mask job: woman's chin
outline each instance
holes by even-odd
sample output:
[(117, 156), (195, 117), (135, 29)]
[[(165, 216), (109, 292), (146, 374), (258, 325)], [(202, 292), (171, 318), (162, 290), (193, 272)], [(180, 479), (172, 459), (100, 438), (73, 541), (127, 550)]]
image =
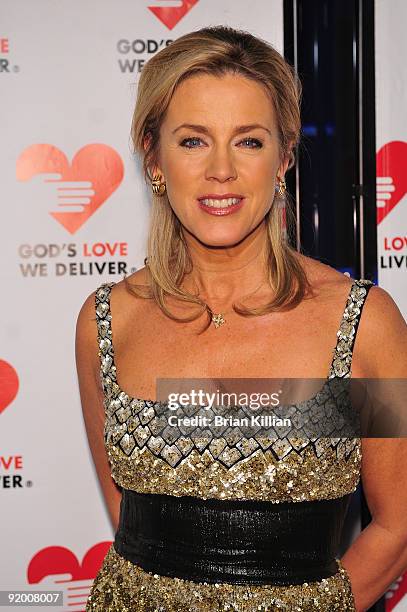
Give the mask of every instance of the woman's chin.
[(247, 237), (248, 233), (245, 234), (240, 232), (202, 232), (197, 238), (201, 243), (208, 247), (217, 248), (231, 248), (239, 243)]

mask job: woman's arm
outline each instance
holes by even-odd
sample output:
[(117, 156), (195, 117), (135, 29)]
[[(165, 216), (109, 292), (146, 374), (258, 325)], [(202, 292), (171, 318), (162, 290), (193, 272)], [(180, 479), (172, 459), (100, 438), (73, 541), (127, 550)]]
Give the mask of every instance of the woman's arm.
[[(365, 495), (372, 518), (371, 522), (354, 541), (341, 560), (350, 577), (357, 612), (365, 611), (381, 597), (392, 583), (407, 569), (407, 438), (364, 438), (362, 442), (362, 465), (361, 476)], [(407, 325), (392, 298), (381, 288), (373, 287), (368, 295), (355, 344), (355, 348), (366, 367), (370, 378), (384, 379), (389, 378), (407, 379)]]
[(83, 415), (89, 444), (96, 470), (113, 526), (115, 532), (118, 527), (121, 496), (121, 491), (111, 477), (110, 467), (104, 445), (103, 433), (105, 416), (103, 402), (103, 391), (99, 375), (100, 369), (100, 361), (98, 353), (97, 326), (95, 318), (95, 291), (85, 301), (78, 315), (76, 329), (75, 352), (79, 386)]
[(365, 439), (363, 448), (362, 479), (367, 502), (372, 516), (372, 521), (358, 536), (342, 558), (343, 564), (349, 575), (355, 599), (357, 612), (365, 611), (383, 595), (391, 584), (407, 569), (407, 478), (404, 466), (407, 466), (407, 439), (384, 439)]

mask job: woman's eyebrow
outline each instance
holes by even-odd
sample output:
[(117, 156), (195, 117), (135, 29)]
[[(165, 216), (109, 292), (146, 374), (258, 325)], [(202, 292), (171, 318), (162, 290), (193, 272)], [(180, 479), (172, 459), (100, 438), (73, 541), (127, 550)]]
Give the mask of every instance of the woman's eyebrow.
[[(209, 134), (210, 130), (206, 127), (201, 125), (193, 124), (183, 123), (173, 130), (172, 135), (182, 128), (186, 128), (194, 130), (205, 134)], [(253, 124), (238, 126), (234, 129), (234, 133), (238, 134), (252, 130), (258, 128), (262, 129), (266, 131), (271, 135), (271, 131), (267, 128), (260, 124), (256, 123)]]

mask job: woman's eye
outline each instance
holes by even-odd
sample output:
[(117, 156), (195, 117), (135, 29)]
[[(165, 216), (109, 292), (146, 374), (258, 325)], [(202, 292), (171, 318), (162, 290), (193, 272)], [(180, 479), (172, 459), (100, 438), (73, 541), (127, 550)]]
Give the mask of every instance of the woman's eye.
[(260, 148), (263, 146), (261, 142), (257, 139), (253, 138), (247, 138), (242, 141), (243, 142), (251, 142), (256, 144), (256, 147), (249, 147), (252, 148)]
[[(180, 144), (182, 146), (186, 148), (197, 148), (193, 145), (187, 143), (196, 142), (197, 141), (201, 141), (202, 142), (200, 138), (198, 137), (191, 137), (183, 140)], [(260, 148), (263, 146), (261, 141), (255, 138), (246, 138), (243, 140), (239, 142), (248, 143), (248, 142), (253, 144), (256, 146), (249, 146), (249, 148)]]
[(193, 141), (197, 141), (201, 139), (197, 137), (191, 137), (183, 140), (180, 144), (185, 147), (188, 148), (196, 148), (187, 144), (186, 143)]

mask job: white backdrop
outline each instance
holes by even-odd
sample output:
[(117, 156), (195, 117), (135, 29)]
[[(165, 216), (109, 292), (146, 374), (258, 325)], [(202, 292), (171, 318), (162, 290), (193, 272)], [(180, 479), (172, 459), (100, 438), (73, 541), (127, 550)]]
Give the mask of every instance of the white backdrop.
[(378, 246), (378, 266), (379, 284), (390, 293), (397, 303), (405, 318), (407, 318), (407, 128), (406, 114), (407, 104), (407, 75), (405, 63), (407, 55), (407, 42), (405, 30), (407, 21), (407, 3), (403, 0), (391, 0), (391, 11), (387, 0), (376, 0), (375, 36), (376, 40), (376, 130), (378, 191), (377, 196)]
[[(0, 332), (0, 405), (1, 431), (0, 462), (1, 524), (0, 589), (58, 588), (81, 597), (69, 601), (84, 602), (94, 577), (113, 535), (88, 448), (78, 393), (74, 353), (74, 339), (77, 314), (86, 296), (103, 282), (119, 280), (143, 264), (150, 195), (142, 182), (139, 164), (131, 157), (129, 133), (138, 75), (147, 59), (168, 42), (193, 29), (222, 23), (247, 30), (273, 43), (281, 53), (283, 49), (282, 0), (221, 0), (120, 0), (57, 0), (2, 0), (0, 7), (0, 127), (1, 207), (0, 240), (1, 319)], [(56, 187), (77, 187), (78, 207), (62, 212), (64, 203)], [(93, 189), (90, 204), (85, 204), (88, 189)]]
[[(405, 64), (407, 55), (406, 25), (407, 21), (407, 3), (403, 0), (375, 0), (376, 94), (377, 204), (378, 242), (378, 278), (380, 286), (387, 290), (396, 302), (404, 317), (407, 318), (407, 199), (406, 195), (407, 177), (407, 124), (406, 120), (407, 98), (407, 76)], [(407, 572), (393, 584), (386, 597), (386, 611), (407, 612)]]

